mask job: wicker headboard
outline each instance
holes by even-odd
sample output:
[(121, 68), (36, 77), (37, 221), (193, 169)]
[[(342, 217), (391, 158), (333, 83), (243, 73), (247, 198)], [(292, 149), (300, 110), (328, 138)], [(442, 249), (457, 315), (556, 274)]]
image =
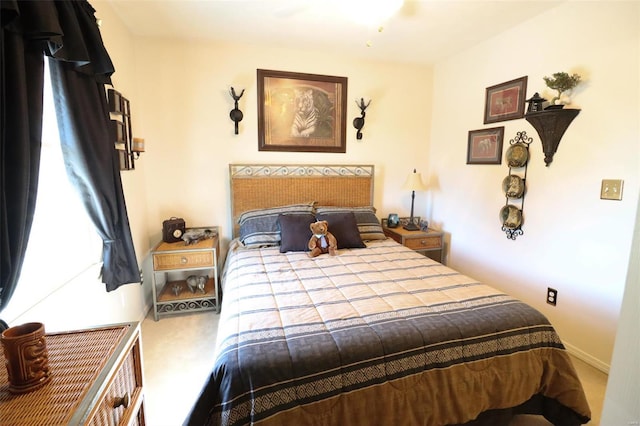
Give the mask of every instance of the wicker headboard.
[(305, 165), (283, 164), (229, 164), (230, 178), (231, 208), (233, 228), (233, 236), (237, 238), (239, 228), (237, 222), (240, 215), (243, 211), (314, 201), (319, 205), (354, 207), (361, 206), (373, 206), (374, 182), (374, 165)]

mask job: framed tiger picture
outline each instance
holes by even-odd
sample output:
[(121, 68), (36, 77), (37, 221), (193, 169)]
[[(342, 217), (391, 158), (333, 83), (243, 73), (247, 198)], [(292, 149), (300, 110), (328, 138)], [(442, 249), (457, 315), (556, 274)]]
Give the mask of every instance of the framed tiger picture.
[(347, 77), (342, 77), (257, 69), (258, 104), (258, 142), (260, 151), (332, 152), (339, 153), (346, 153), (346, 113)]

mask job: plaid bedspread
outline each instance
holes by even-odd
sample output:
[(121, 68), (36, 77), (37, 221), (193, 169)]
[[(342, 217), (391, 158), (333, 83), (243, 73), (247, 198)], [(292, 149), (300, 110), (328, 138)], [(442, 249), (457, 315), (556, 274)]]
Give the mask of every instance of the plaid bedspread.
[(306, 253), (279, 253), (278, 248), (256, 249), (230, 248), (223, 277), (224, 293), (214, 369), (186, 424), (236, 425), (257, 423), (268, 425), (446, 425), (467, 423), (484, 413), (518, 407), (523, 411), (544, 415), (556, 425), (577, 425), (589, 421), (590, 413), (580, 382), (558, 336), (546, 318), (534, 308), (389, 240), (366, 243), (368, 248), (340, 250), (337, 256), (308, 257)]

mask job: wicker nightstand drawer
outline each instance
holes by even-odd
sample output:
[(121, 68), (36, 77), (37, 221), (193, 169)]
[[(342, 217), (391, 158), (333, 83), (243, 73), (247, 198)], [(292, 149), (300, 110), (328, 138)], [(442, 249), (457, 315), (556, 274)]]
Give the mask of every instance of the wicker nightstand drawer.
[(405, 238), (405, 246), (414, 250), (421, 250), (435, 248), (440, 248), (442, 245), (442, 240), (441, 236), (427, 236), (429, 237), (409, 238)]
[(205, 252), (185, 252), (169, 254), (154, 254), (153, 256), (154, 270), (167, 270), (187, 268), (212, 267), (214, 266), (214, 257), (212, 251), (207, 251)]

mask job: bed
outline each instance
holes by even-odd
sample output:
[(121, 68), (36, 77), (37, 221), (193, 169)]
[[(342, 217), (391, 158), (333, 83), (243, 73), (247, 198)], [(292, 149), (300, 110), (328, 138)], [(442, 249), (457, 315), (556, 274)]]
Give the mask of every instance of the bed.
[[(515, 414), (541, 415), (554, 424), (570, 426), (587, 423), (591, 415), (580, 381), (557, 333), (544, 316), (534, 308), (384, 237), (373, 207), (374, 166), (366, 165), (259, 165), (234, 164), (229, 167), (234, 238), (229, 247), (222, 276), (223, 296), (214, 367), (184, 424), (195, 425), (493, 425), (507, 425)], [(338, 255), (310, 258), (303, 246), (310, 236), (301, 232), (309, 220), (328, 219), (330, 232), (337, 231)]]

